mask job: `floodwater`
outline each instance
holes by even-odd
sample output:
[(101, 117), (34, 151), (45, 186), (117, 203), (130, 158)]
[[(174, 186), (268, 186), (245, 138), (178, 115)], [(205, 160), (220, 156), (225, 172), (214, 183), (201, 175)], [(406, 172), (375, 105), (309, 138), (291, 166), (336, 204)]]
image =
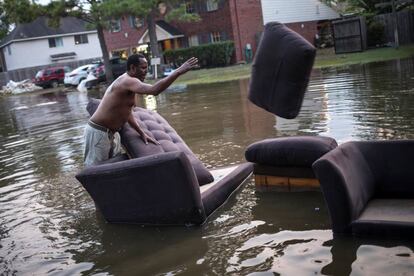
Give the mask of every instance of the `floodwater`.
[[(294, 275), (412, 275), (414, 268), (414, 241), (333, 237), (327, 212), (322, 196), (319, 192), (297, 193), (256, 192), (252, 178), (201, 227), (144, 227), (132, 225), (107, 225), (96, 211), (92, 200), (74, 176), (82, 167), (83, 126), (88, 118), (85, 108), (89, 97), (101, 97), (103, 92), (62, 91), (50, 93), (38, 93), (0, 98), (0, 275), (224, 275), (271, 275), (275, 274)], [(209, 168), (214, 168), (244, 162), (244, 149), (251, 143), (267, 138), (294, 135), (324, 135), (334, 137), (340, 143), (350, 140), (395, 139), (414, 139), (414, 58), (380, 63), (314, 71), (300, 115), (295, 120), (282, 120), (252, 105), (247, 99), (248, 80), (201, 86), (176, 87), (158, 96), (138, 99), (142, 105), (163, 115)]]

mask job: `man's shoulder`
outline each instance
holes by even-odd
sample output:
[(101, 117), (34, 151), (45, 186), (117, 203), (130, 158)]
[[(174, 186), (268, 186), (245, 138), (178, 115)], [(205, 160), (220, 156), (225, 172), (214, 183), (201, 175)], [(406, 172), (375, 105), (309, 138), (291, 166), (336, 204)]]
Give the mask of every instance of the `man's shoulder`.
[(118, 77), (115, 81), (117, 81), (119, 83), (130, 83), (128, 84), (135, 83), (140, 83), (140, 81), (136, 78), (130, 76), (126, 73), (124, 73), (124, 74)]

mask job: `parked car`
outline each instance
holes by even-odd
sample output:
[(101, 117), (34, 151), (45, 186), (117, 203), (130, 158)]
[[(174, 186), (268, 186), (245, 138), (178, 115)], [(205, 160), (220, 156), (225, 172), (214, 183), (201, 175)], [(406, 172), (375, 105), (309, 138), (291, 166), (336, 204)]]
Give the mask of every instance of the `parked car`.
[[(112, 65), (112, 72), (115, 79), (124, 73), (125, 73), (127, 68), (126, 67), (127, 60), (123, 59), (119, 57), (114, 57), (110, 59), (110, 61)], [(92, 73), (97, 79), (92, 81), (87, 82), (85, 86), (89, 89), (96, 85), (97, 83), (106, 81), (105, 67), (103, 63), (99, 63), (101, 64), (91, 71)]]
[(52, 67), (43, 69), (39, 71), (38, 71), (34, 79), (34, 84), (43, 88), (51, 87), (55, 88), (56, 87), (64, 82), (65, 74), (71, 70), (71, 68), (67, 66), (59, 66), (55, 67)]
[(93, 70), (101, 65), (101, 63), (92, 63), (94, 64), (89, 64), (81, 66), (68, 73), (65, 74), (64, 83), (67, 87), (71, 85), (76, 86), (84, 79), (86, 79), (88, 74)]
[(176, 70), (176, 69), (171, 68), (169, 67), (170, 68), (165, 68), (163, 72), (163, 76), (166, 77), (168, 76)]

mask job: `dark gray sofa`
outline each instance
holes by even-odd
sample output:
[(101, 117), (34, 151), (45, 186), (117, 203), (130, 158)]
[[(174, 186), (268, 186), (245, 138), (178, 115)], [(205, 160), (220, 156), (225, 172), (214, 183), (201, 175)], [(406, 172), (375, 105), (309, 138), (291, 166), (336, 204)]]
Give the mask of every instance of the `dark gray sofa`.
[[(101, 164), (85, 168), (75, 176), (88, 192), (103, 215), (106, 221), (113, 223), (132, 223), (146, 225), (198, 225), (203, 223), (209, 215), (225, 202), (228, 198), (251, 174), (253, 167), (251, 163), (246, 163), (216, 170), (208, 171), (168, 123), (158, 114), (144, 109), (136, 108), (133, 113), (146, 133), (159, 141), (161, 145), (144, 145), (138, 134), (126, 124), (121, 131), (121, 141), (132, 160), (125, 154), (106, 161)], [(92, 99), (88, 106), (88, 111), (92, 114), (97, 108), (99, 101)]]
[(313, 165), (314, 172), (319, 180), (329, 211), (334, 234), (351, 234), (363, 236), (373, 235), (414, 238), (414, 140), (400, 140), (398, 141), (360, 141), (344, 143), (320, 158)]

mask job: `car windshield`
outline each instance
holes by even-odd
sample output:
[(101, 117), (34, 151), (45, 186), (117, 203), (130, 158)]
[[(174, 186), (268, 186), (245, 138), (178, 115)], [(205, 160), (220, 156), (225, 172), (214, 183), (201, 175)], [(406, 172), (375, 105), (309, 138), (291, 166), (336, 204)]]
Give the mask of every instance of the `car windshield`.
[(38, 78), (42, 77), (43, 75), (43, 70), (41, 70), (37, 72), (35, 77)]
[(73, 73), (77, 73), (79, 72), (88, 70), (88, 69), (90, 65), (85, 65), (80, 67), (79, 67), (72, 71)]

